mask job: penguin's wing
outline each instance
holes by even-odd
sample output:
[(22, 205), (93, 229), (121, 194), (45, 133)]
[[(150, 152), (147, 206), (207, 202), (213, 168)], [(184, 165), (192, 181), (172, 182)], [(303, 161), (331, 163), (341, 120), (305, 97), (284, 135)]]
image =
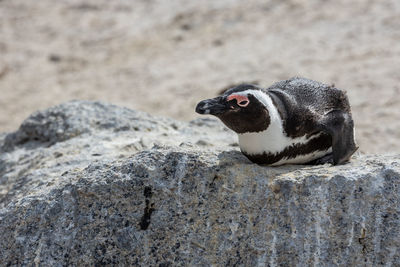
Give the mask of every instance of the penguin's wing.
[(341, 164), (349, 160), (351, 156), (358, 148), (355, 143), (354, 138), (354, 123), (352, 119), (350, 114), (345, 112), (341, 110), (332, 110), (323, 116), (318, 123), (319, 126), (322, 131), (332, 136), (332, 145), (333, 163), (334, 165)]

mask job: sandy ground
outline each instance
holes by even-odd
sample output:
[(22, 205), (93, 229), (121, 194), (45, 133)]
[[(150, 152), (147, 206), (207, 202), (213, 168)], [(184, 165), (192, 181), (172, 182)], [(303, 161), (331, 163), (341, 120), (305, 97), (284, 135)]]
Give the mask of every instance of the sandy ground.
[(366, 0), (312, 1), (301, 0), (249, 1), (224, 0), (190, 1), (180, 0), (166, 1), (146, 0), (90, 1), (74, 0), (56, 1), (0, 0), (0, 132), (15, 130), (30, 113), (71, 99), (101, 100), (149, 112), (153, 114), (188, 120), (196, 118), (194, 107), (199, 100), (216, 95), (223, 87), (242, 82), (256, 82), (265, 87), (276, 81), (296, 76), (302, 76), (335, 85), (347, 91), (352, 105), (360, 150), (365, 153), (400, 152), (400, 0), (370, 1)]

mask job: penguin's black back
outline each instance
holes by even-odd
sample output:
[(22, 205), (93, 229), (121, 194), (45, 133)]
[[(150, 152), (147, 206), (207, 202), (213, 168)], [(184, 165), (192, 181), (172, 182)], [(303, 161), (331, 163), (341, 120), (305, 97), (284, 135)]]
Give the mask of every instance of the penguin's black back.
[(311, 135), (317, 132), (315, 125), (328, 113), (336, 110), (345, 112), (350, 114), (350, 105), (344, 91), (328, 85), (308, 79), (295, 77), (291, 79), (278, 82), (263, 91), (271, 96), (274, 103), (277, 107), (283, 121), (283, 126), (287, 135), (291, 137), (297, 137), (305, 135)]

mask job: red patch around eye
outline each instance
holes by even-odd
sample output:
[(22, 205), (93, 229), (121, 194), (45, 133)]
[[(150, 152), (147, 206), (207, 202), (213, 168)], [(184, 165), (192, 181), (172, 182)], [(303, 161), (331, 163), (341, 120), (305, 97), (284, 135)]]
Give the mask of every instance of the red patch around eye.
[(244, 107), (248, 105), (249, 101), (249, 100), (246, 96), (233, 94), (233, 95), (228, 96), (227, 99), (229, 101), (234, 100), (232, 99), (236, 99), (237, 102), (239, 106), (243, 106)]

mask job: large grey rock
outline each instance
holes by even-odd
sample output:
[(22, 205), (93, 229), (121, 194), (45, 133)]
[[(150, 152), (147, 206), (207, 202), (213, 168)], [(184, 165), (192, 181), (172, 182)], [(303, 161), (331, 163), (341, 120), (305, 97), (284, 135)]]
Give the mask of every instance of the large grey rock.
[(36, 113), (26, 120), (17, 132), (7, 135), (0, 135), (0, 232), (0, 265), (75, 266), (111, 265), (130, 266), (310, 266), (396, 266), (400, 265), (400, 162), (396, 156), (359, 156), (346, 165), (264, 167), (252, 164), (237, 149), (234, 135), (214, 120), (206, 119), (187, 123), (152, 117), (147, 114), (105, 104), (75, 101)]

